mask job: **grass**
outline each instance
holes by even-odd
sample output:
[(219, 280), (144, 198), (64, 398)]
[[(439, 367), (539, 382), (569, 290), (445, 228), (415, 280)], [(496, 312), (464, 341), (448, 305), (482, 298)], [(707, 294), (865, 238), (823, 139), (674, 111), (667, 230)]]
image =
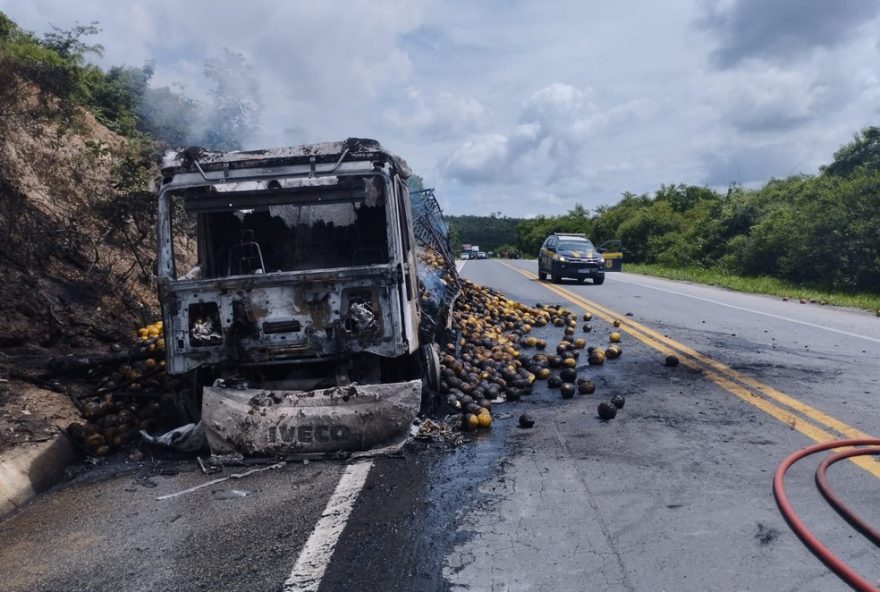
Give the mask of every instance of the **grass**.
[(796, 300), (860, 308), (880, 315), (880, 294), (831, 292), (793, 284), (768, 276), (749, 277), (736, 275), (716, 270), (697, 268), (675, 268), (654, 264), (644, 264), (624, 263), (624, 271), (658, 277), (716, 286), (737, 291), (776, 296)]

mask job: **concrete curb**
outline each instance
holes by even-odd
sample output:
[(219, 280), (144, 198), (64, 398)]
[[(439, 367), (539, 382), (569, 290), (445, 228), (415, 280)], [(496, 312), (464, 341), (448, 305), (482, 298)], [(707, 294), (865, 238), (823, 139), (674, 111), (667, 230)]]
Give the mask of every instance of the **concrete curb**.
[(0, 455), (0, 519), (17, 509), (39, 493), (60, 482), (64, 475), (64, 469), (78, 457), (79, 453), (67, 437), (62, 433), (51, 440), (42, 443), (15, 448)]

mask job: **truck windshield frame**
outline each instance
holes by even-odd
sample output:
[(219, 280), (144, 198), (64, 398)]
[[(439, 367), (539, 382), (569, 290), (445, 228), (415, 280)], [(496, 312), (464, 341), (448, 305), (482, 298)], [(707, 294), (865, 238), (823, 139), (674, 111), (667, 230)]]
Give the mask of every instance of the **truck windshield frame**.
[(193, 279), (208, 279), (390, 264), (393, 260), (393, 238), (390, 234), (393, 199), (389, 199), (388, 184), (384, 174), (366, 173), (310, 179), (298, 177), (256, 183), (242, 183), (240, 188), (221, 184), (205, 184), (168, 189), (166, 214), (169, 218), (187, 215), (194, 217), (198, 249), (197, 265), (190, 269), (178, 269), (174, 250), (181, 228), (169, 219), (165, 228), (169, 232), (172, 263), (170, 275), (178, 280)]

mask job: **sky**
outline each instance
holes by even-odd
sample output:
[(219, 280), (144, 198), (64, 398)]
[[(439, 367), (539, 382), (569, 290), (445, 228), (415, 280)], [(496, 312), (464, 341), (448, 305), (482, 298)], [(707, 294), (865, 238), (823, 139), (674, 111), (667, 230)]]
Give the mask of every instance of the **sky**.
[(880, 0), (560, 0), (549, 2), (518, 0), (251, 0), (247, 2), (227, 0), (0, 0), (0, 9), (24, 28), (38, 33), (97, 20), (102, 31), (92, 39), (105, 47), (100, 66), (155, 64), (154, 86), (179, 85), (197, 99), (207, 92), (203, 63), (229, 49), (244, 54), (252, 66), (264, 105), (260, 131), (246, 146), (256, 148), (361, 137), (375, 138), (403, 157), (436, 193), (446, 213), (531, 216), (563, 213), (579, 203), (590, 209), (617, 202), (624, 192), (650, 193), (663, 184), (694, 184), (723, 189), (733, 182), (752, 187), (775, 177), (814, 172), (862, 128), (880, 124)]

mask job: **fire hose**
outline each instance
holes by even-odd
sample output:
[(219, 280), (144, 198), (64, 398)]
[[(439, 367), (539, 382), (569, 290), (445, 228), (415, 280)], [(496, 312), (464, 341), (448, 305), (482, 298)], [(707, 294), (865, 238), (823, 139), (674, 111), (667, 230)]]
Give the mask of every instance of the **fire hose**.
[(835, 448), (861, 446), (866, 448), (852, 448), (829, 456), (823, 460), (816, 472), (816, 483), (822, 495), (828, 502), (844, 519), (876, 545), (880, 546), (880, 533), (857, 516), (852, 510), (848, 508), (830, 487), (826, 473), (831, 465), (842, 460), (858, 456), (880, 455), (880, 439), (866, 438), (862, 439), (846, 439), (816, 444), (797, 451), (788, 456), (779, 466), (774, 474), (773, 491), (777, 504), (787, 523), (802, 541), (824, 564), (855, 590), (862, 592), (880, 592), (878, 588), (859, 574), (821, 543), (796, 514), (784, 491), (783, 481), (786, 471), (799, 460), (818, 452)]

